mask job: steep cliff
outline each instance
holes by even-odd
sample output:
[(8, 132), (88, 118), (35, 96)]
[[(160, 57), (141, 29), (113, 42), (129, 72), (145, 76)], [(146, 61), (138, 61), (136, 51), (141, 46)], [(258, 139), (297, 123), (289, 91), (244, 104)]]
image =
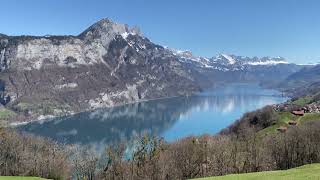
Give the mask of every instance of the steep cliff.
[(131, 29), (126, 25), (115, 23), (107, 19), (102, 19), (77, 36), (46, 36), (42, 37), (26, 36), (13, 37), (0, 34), (0, 98), (3, 105), (17, 113), (16, 119), (33, 119), (42, 115), (60, 115), (103, 107), (113, 106), (138, 101), (157, 98), (192, 94), (201, 89), (197, 84), (197, 73), (180, 62), (172, 52), (160, 46), (153, 43), (141, 34), (139, 30), (135, 28)]

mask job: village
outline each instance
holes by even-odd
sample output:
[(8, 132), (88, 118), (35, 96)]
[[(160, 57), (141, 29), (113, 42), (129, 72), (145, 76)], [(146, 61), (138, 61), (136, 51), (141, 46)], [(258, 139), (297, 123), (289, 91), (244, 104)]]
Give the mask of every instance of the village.
[(289, 101), (281, 104), (273, 105), (273, 109), (280, 114), (287, 114), (283, 117), (285, 117), (285, 119), (281, 119), (284, 123), (277, 128), (277, 131), (282, 133), (287, 132), (288, 128), (299, 125), (301, 122), (309, 120), (320, 120), (320, 101), (310, 102), (302, 104), (295, 103), (295, 101)]

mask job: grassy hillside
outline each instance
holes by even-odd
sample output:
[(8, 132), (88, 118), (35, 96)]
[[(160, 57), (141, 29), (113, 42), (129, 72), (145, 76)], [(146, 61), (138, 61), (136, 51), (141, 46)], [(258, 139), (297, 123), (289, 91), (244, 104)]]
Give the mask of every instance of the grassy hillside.
[(37, 177), (29, 177), (15, 176), (0, 176), (0, 180), (45, 180), (45, 179)]
[(228, 175), (224, 176), (220, 176), (204, 178), (200, 178), (199, 180), (253, 180), (257, 179), (262, 180), (271, 180), (269, 179), (276, 180), (288, 180), (286, 179), (295, 180), (304, 180), (308, 179), (313, 180), (313, 179), (317, 180), (320, 179), (320, 164), (310, 164), (312, 165), (307, 165), (292, 169), (280, 171), (256, 172), (258, 173), (237, 174)]
[(12, 118), (16, 117), (16, 113), (14, 113), (14, 112), (3, 107), (0, 107), (0, 127), (5, 126), (8, 124), (8, 120)]
[(12, 111), (2, 107), (0, 107), (0, 120), (5, 120), (16, 116), (16, 114)]
[(278, 112), (279, 118), (279, 122), (278, 120), (275, 124), (264, 129), (257, 133), (260, 135), (265, 135), (271, 133), (277, 132), (277, 128), (281, 127), (285, 127), (289, 128), (291, 126), (287, 123), (289, 123), (289, 121), (296, 121), (298, 126), (308, 121), (316, 121), (320, 120), (320, 114), (318, 113), (307, 113), (303, 116), (296, 116), (292, 114), (289, 112)]
[(293, 104), (303, 106), (310, 103), (311, 101), (312, 103), (313, 97), (311, 96), (306, 96), (304, 97), (298, 98), (297, 100), (293, 101)]

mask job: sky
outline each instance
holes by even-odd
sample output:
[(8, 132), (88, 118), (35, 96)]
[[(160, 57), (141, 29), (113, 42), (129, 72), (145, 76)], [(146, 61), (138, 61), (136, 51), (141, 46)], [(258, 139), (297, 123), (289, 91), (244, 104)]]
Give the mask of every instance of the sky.
[(320, 62), (320, 0), (314, 0), (112, 0), (0, 0), (0, 33), (12, 35), (77, 35), (97, 21), (103, 18), (109, 18), (113, 21), (139, 27), (145, 36), (155, 43), (177, 49), (188, 50), (199, 56), (211, 57), (221, 53), (233, 54), (245, 56), (282, 56), (295, 63), (313, 63)]

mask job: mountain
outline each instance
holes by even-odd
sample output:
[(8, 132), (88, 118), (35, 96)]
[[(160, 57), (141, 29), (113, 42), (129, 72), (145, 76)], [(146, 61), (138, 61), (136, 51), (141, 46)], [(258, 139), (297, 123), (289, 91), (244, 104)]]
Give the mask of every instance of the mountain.
[(293, 85), (299, 85), (300, 87), (301, 83), (303, 85), (310, 84), (315, 82), (319, 82), (320, 80), (320, 65), (315, 65), (317, 66), (312, 66), (306, 67), (297, 72), (290, 75), (286, 80), (287, 82), (292, 84)]
[(0, 35), (0, 46), (0, 95), (2, 104), (18, 113), (22, 119), (31, 119), (43, 115), (58, 115), (111, 106), (150, 99), (191, 94), (200, 90), (197, 80), (196, 72), (186, 68), (184, 63), (180, 62), (177, 57), (161, 46), (155, 44), (145, 37), (136, 29), (130, 29), (127, 25), (114, 23), (108, 19), (102, 19), (77, 36), (10, 36)]
[(110, 107), (135, 102), (159, 98), (189, 95), (216, 84), (220, 84), (236, 82), (250, 82), (270, 84), (284, 80), (291, 74), (300, 70), (301, 66), (288, 63), (285, 59), (280, 57), (272, 58), (268, 57), (260, 58), (255, 57), (251, 58), (241, 56), (222, 54), (215, 57), (209, 58), (195, 56), (189, 51), (176, 50), (161, 46), (152, 42), (142, 34), (139, 28), (131, 28), (127, 25), (116, 23), (108, 19), (102, 19), (88, 28), (77, 36), (11, 36), (0, 34), (0, 105), (11, 111), (12, 119), (25, 121), (49, 115), (56, 116), (73, 113), (104, 107)]
[(196, 69), (212, 81), (216, 83), (219, 82), (256, 82), (261, 84), (267, 86), (278, 83), (285, 79), (290, 75), (300, 70), (303, 66), (290, 63), (282, 57), (261, 57), (263, 58), (254, 57), (240, 56), (224, 54), (220, 54), (216, 57), (208, 58), (194, 56), (190, 51), (185, 51), (170, 49), (176, 56), (178, 56), (180, 61), (187, 64), (192, 67)]
[(313, 66), (307, 66), (303, 68), (299, 71), (288, 76), (284, 81), (280, 83), (279, 87), (286, 90), (291, 95), (296, 97), (300, 96), (304, 96), (310, 94), (315, 94), (315, 93), (320, 91), (320, 65), (317, 65)]

